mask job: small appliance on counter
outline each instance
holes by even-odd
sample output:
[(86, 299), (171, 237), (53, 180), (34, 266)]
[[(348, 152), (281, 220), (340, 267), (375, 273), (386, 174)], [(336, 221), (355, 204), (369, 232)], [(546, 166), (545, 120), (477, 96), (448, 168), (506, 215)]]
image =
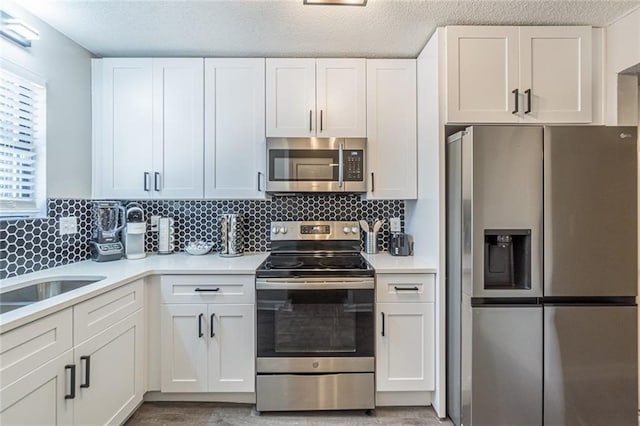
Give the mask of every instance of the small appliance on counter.
[(141, 206), (137, 203), (129, 203), (126, 208), (125, 221), (125, 226), (122, 237), (122, 241), (124, 244), (126, 259), (140, 259), (146, 257), (145, 248), (145, 244), (146, 222), (144, 217), (144, 213)]
[(413, 239), (411, 235), (403, 233), (392, 233), (390, 237), (389, 246), (389, 254), (395, 256), (413, 256)]
[(159, 219), (158, 234), (158, 254), (169, 254), (173, 253), (174, 249), (173, 245), (174, 243), (174, 219), (172, 218), (164, 217)]
[(234, 257), (243, 255), (244, 249), (244, 233), (242, 217), (240, 214), (222, 214), (220, 221), (220, 257)]
[(95, 203), (95, 225), (92, 232), (92, 237), (90, 243), (90, 253), (92, 260), (99, 262), (118, 260), (123, 257), (124, 249), (119, 237), (119, 233), (124, 226), (124, 219), (125, 213), (124, 209), (118, 201), (99, 201)]

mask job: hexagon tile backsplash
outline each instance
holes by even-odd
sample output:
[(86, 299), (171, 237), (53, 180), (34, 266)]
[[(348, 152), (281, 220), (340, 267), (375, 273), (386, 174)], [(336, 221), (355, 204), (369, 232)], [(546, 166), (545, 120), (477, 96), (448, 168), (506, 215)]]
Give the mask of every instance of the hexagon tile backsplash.
[[(182, 251), (187, 241), (204, 240), (213, 242), (218, 249), (218, 217), (224, 213), (239, 213), (243, 215), (245, 227), (245, 251), (270, 251), (269, 230), (270, 222), (286, 220), (352, 220), (366, 219), (371, 225), (375, 219), (387, 219), (379, 239), (380, 250), (388, 250), (389, 217), (400, 217), (404, 227), (404, 200), (361, 200), (359, 195), (299, 195), (297, 196), (276, 197), (266, 200), (153, 200), (137, 201), (144, 209), (147, 223), (151, 215), (174, 218), (175, 236), (174, 251)], [(27, 273), (88, 259), (89, 255), (89, 242), (92, 226), (92, 200), (50, 199), (48, 203), (48, 218), (0, 220), (0, 279), (21, 275)], [(78, 234), (60, 236), (58, 226), (59, 217), (78, 216)], [(146, 252), (157, 252), (157, 233), (146, 232)]]

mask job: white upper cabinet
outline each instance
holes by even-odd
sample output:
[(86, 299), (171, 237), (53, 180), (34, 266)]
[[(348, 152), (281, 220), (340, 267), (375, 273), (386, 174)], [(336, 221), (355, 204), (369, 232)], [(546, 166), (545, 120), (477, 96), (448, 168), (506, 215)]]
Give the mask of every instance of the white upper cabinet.
[(365, 59), (300, 59), (289, 58), (285, 59), (266, 59), (266, 136), (273, 137), (366, 137), (366, 129)]
[(477, 122), (516, 123), (520, 122), (541, 123), (587, 123), (592, 121), (591, 87), (592, 83), (592, 33), (590, 27), (567, 27), (451, 26), (446, 28), (446, 66), (447, 122), (473, 123)]
[(367, 61), (367, 143), (368, 199), (415, 199), (417, 195), (417, 137), (416, 94), (416, 61), (412, 59), (381, 59)]
[(315, 136), (316, 129), (315, 120), (315, 59), (266, 59), (266, 136), (271, 137), (304, 137)]
[(205, 59), (205, 198), (243, 198), (247, 199), (265, 198), (265, 173), (265, 70), (264, 59), (238, 59)]
[(546, 27), (520, 27), (520, 88), (524, 90), (523, 97), (524, 110), (522, 116), (525, 121), (538, 122), (558, 122), (587, 123), (592, 121), (592, 31), (590, 27)]
[(94, 197), (135, 198), (146, 198), (150, 197), (151, 183), (153, 136), (153, 107), (152, 103), (153, 83), (153, 72), (152, 59), (127, 58), (123, 59), (106, 58), (92, 61), (93, 82), (94, 170)]
[(316, 59), (316, 109), (317, 137), (366, 137), (366, 83), (365, 72), (366, 68), (364, 59)]
[(137, 58), (110, 58), (93, 60), (93, 84), (94, 190), (93, 196), (97, 198), (202, 198), (204, 185), (203, 164), (203, 59), (195, 58), (184, 59), (178, 58), (163, 59)]
[(203, 196), (203, 98), (204, 94), (203, 75), (203, 60), (199, 58), (169, 58), (167, 59), (153, 59), (153, 79), (154, 83), (153, 98), (154, 147), (153, 152), (153, 183), (154, 197), (167, 198), (194, 198)]
[(448, 114), (447, 122), (517, 122), (519, 117), (511, 112), (515, 109), (514, 96), (510, 93), (518, 88), (518, 27), (469, 27), (447, 27), (447, 110)]

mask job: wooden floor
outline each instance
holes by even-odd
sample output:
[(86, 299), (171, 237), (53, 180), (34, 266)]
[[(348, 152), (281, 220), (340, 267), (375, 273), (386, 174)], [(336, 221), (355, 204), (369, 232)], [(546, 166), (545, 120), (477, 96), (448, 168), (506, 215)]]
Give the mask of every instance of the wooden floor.
[(238, 404), (173, 402), (146, 402), (136, 411), (126, 424), (127, 426), (142, 425), (216, 425), (231, 426), (254, 425), (284, 426), (295, 425), (349, 425), (353, 426), (370, 425), (400, 425), (404, 426), (435, 425), (451, 425), (451, 421), (439, 419), (431, 407), (415, 407), (379, 408), (367, 414), (364, 410), (344, 411), (280, 412), (256, 413), (254, 405)]

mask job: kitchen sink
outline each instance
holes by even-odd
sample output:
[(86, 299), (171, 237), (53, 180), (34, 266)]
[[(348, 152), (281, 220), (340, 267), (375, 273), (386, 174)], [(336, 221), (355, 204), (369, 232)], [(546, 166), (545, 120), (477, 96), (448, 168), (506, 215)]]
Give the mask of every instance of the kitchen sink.
[(105, 279), (107, 277), (101, 276), (85, 276), (81, 277), (63, 277), (51, 279), (44, 279), (38, 282), (13, 290), (2, 293), (0, 293), (0, 314), (4, 313), (59, 295)]

